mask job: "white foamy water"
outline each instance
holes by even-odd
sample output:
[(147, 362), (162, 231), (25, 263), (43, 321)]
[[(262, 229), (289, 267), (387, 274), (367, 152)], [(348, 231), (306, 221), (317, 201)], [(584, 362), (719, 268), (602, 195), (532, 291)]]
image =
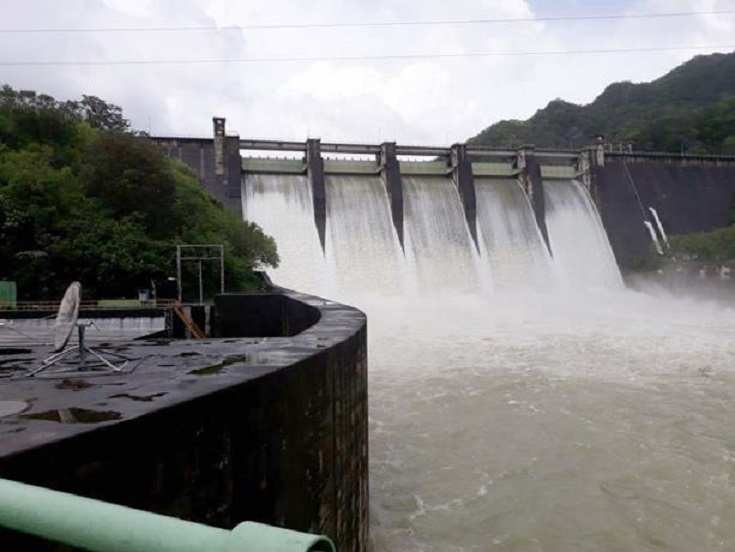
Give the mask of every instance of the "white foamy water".
[(661, 221), (658, 214), (657, 210), (652, 207), (648, 207), (653, 216), (656, 223), (658, 229), (665, 244), (668, 246), (668, 237), (664, 229)]
[(547, 227), (552, 254), (561, 285), (575, 291), (581, 288), (622, 288), (622, 279), (611, 248), (598, 214), (589, 196), (579, 181), (569, 181), (544, 181), (544, 191)]
[(325, 261), (315, 226), (312, 195), (304, 175), (262, 175), (248, 174), (243, 185), (243, 215), (246, 220), (258, 223), (266, 233), (276, 240), (281, 261), (279, 267), (269, 273), (274, 280), (287, 287), (302, 286), (302, 290), (318, 294), (322, 294), (330, 288)]
[(663, 255), (664, 252), (657, 236), (654, 228), (651, 222), (647, 221), (642, 221), (647, 229), (653, 243), (655, 247), (656, 251), (659, 255)]
[(327, 176), (326, 181), (327, 207), (327, 234), (326, 255), (332, 262), (331, 270), (335, 273), (335, 291), (341, 295), (353, 289), (402, 295), (404, 290), (400, 265), (403, 255), (391, 218), (386, 189), (379, 178), (372, 178), (344, 176)]
[(516, 180), (475, 179), (479, 234), (482, 238), (484, 249), (488, 255), (494, 287), (500, 289), (529, 286), (548, 286), (550, 276), (553, 272), (549, 252), (537, 227), (532, 209), (524, 191)]
[[(481, 286), (452, 288), (457, 276), (442, 280), (450, 269), (469, 272), (481, 280), (468, 233), (459, 232), (463, 215), (456, 192), (443, 187), (432, 197), (427, 183), (410, 186), (412, 243), (397, 267), (411, 289), (403, 296), (364, 287), (360, 282), (390, 245), (365, 245), (365, 241), (388, 239), (384, 214), (373, 213), (378, 230), (360, 230), (367, 220), (356, 214), (355, 228), (336, 210), (347, 209), (354, 196), (369, 196), (371, 205), (382, 205), (384, 193), (347, 188), (327, 209), (341, 220), (328, 223), (328, 254), (333, 275), (321, 282), (326, 291), (313, 290), (315, 278), (308, 267), (290, 273), (289, 286), (337, 298), (368, 313), (371, 500), (371, 533), (374, 552), (437, 551), (729, 551), (735, 542), (735, 439), (732, 428), (735, 410), (735, 311), (714, 304), (623, 289), (598, 217), (582, 188), (572, 181), (546, 185), (549, 231), (555, 256), (551, 266), (566, 283), (558, 290), (550, 276), (542, 292), (532, 286), (536, 269), (529, 269), (528, 286), (512, 291), (497, 285), (493, 294), (480, 293)], [(501, 243), (535, 243), (535, 220), (526, 214), (510, 213), (503, 223), (502, 211), (522, 208), (518, 199), (478, 186), (478, 224), (484, 245), (482, 261), (500, 274), (488, 257), (501, 252)], [(269, 216), (256, 221), (275, 229), (285, 263), (298, 243), (316, 239), (313, 223), (308, 237), (308, 215), (291, 214), (305, 219), (295, 230), (277, 226)], [(273, 196), (254, 199), (262, 214), (293, 207)], [(481, 207), (491, 194), (499, 195), (502, 206)], [(519, 251), (519, 282), (530, 264)], [(506, 251), (506, 264), (515, 263), (513, 251)], [(417, 212), (422, 207), (435, 214), (432, 218)], [(336, 282), (354, 282), (338, 291)], [(430, 280), (447, 284), (426, 287)], [(484, 220), (497, 208), (494, 221)]]
[(405, 221), (405, 238), (407, 256), (410, 256), (416, 268), (416, 289), (425, 291), (436, 289), (463, 291), (477, 291), (480, 287), (477, 264), (475, 260), (476, 251), (466, 224), (463, 208), (456, 188), (452, 182), (446, 179), (434, 178), (404, 177), (403, 182)]

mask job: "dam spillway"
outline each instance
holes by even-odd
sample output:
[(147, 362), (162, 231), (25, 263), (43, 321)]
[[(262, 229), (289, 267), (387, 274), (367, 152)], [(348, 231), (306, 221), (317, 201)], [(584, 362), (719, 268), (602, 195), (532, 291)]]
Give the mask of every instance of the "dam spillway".
[[(614, 288), (623, 284), (600, 218), (586, 188), (567, 167), (555, 172), (534, 192), (543, 194), (548, 208), (542, 215), (545, 240), (527, 186), (508, 163), (483, 163), (478, 165), (478, 176), (471, 179), (471, 208), (454, 174), (435, 161), (401, 161), (400, 213), (397, 217), (389, 182), (369, 162), (331, 159), (324, 161), (324, 191), (315, 191), (308, 175), (244, 173), (243, 218), (259, 224), (276, 239), (282, 254), (281, 266), (272, 273), (280, 284), (338, 297), (356, 290), (398, 295), (429, 292), (438, 288), (453, 293), (491, 293), (519, 287), (556, 289), (560, 286)], [(322, 207), (317, 206), (315, 195), (324, 194)]]
[[(283, 264), (270, 275), (277, 283), (352, 303), (367, 312), (369, 321), (371, 540), (375, 552), (510, 550), (726, 550), (735, 539), (735, 527), (728, 520), (735, 498), (730, 420), (735, 416), (735, 352), (731, 338), (735, 331), (735, 313), (731, 308), (665, 295), (642, 294), (624, 288), (605, 229), (582, 175), (542, 165), (542, 185), (496, 165), (480, 165), (474, 177), (476, 237), (471, 234), (465, 203), (447, 165), (433, 160), (402, 162), (400, 224), (396, 224), (396, 196), (379, 174), (334, 174), (341, 161), (325, 162), (324, 245), (321, 241), (307, 175), (244, 174), (243, 213), (277, 239)], [(651, 247), (641, 208), (629, 215), (640, 223), (644, 248)], [(538, 217), (539, 195), (543, 194), (544, 237)], [(630, 186), (619, 180), (617, 191)]]
[(518, 181), (511, 179), (494, 180), (488, 179), (477, 179), (475, 183), (478, 209), (478, 224), (483, 254), (488, 256), (493, 282), (499, 287), (521, 287), (529, 285), (536, 289), (542, 288), (552, 270), (552, 261), (547, 247), (537, 226), (526, 195)]
[[(328, 176), (326, 180), (327, 228), (327, 246), (331, 256), (327, 270), (331, 276), (330, 280), (343, 288), (378, 291), (392, 288), (400, 279), (400, 259), (402, 255), (391, 219), (385, 188), (378, 177), (363, 178), (351, 176)], [(362, 259), (371, 259), (371, 266), (366, 266)]]
[(574, 180), (547, 183), (544, 187), (547, 224), (551, 249), (554, 255), (554, 265), (558, 271), (559, 283), (569, 288), (578, 289), (588, 286), (594, 286), (604, 289), (618, 289), (622, 287), (621, 276), (600, 217), (589, 195), (580, 183)]
[(406, 207), (405, 221), (406, 229), (407, 256), (414, 267), (415, 280), (414, 287), (420, 290), (442, 289), (468, 291), (477, 289), (480, 281), (478, 273), (475, 269), (475, 253), (458, 195), (452, 183), (437, 179), (411, 177), (404, 179), (404, 199)]

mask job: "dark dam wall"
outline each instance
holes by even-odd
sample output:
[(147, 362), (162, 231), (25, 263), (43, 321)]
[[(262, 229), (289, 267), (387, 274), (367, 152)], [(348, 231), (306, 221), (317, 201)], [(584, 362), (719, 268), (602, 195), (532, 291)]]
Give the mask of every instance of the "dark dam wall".
[(651, 238), (643, 223), (649, 217), (640, 199), (634, 183), (628, 176), (625, 166), (621, 163), (609, 163), (602, 167), (593, 167), (591, 192), (599, 212), (618, 265), (625, 269), (634, 269), (645, 261), (651, 253)]
[(683, 234), (710, 230), (728, 225), (731, 221), (731, 212), (735, 195), (735, 163), (730, 167), (646, 162), (628, 162), (628, 168), (644, 205), (656, 209), (665, 229), (674, 234)]
[[(279, 295), (225, 295), (216, 299), (221, 315), (214, 324), (222, 339), (169, 341), (138, 341), (127, 344), (124, 353), (143, 362), (133, 373), (65, 380), (29, 378), (0, 383), (0, 400), (33, 398), (31, 408), (22, 414), (0, 418), (0, 477), (16, 480), (226, 528), (250, 520), (331, 536), (341, 550), (364, 552), (367, 548), (368, 512), (367, 367), (365, 316), (355, 309), (306, 295), (285, 291)], [(0, 531), (0, 550), (58, 550), (55, 546), (15, 534)], [(270, 313), (262, 332), (256, 332), (261, 313)], [(61, 423), (63, 411), (77, 423)], [(286, 326), (277, 322), (282, 316), (289, 320)]]
[(733, 223), (732, 213), (735, 206), (735, 159), (634, 154), (615, 155), (607, 154), (603, 167), (594, 167), (591, 190), (595, 199), (618, 263), (623, 269), (634, 269), (642, 263), (651, 252), (651, 239), (642, 222), (647, 221), (657, 228), (651, 208), (655, 209), (667, 236), (710, 231)]
[(239, 150), (239, 136), (226, 136), (224, 119), (218, 118), (213, 118), (214, 130), (214, 138), (162, 137), (150, 137), (168, 157), (179, 160), (190, 168), (198, 177), (203, 186), (220, 202), (237, 212), (241, 213), (241, 160)]

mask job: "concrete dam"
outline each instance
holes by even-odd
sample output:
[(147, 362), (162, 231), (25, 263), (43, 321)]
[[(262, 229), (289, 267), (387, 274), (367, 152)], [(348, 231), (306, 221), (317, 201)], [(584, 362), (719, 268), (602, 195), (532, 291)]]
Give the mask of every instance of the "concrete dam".
[[(539, 151), (530, 146), (511, 151), (456, 144), (448, 148), (389, 144), (374, 145), (323, 143), (316, 139), (299, 142), (247, 140), (225, 134), (224, 119), (215, 119), (215, 139), (155, 138), (169, 156), (180, 159), (197, 172), (203, 184), (219, 200), (258, 224), (266, 197), (285, 194), (287, 208), (298, 202), (300, 215), (310, 218), (310, 228), (302, 227), (299, 232), (316, 233), (322, 254), (336, 245), (334, 232), (362, 226), (358, 233), (382, 233), (382, 242), (393, 241), (403, 256), (416, 256), (417, 248), (430, 247), (439, 251), (448, 240), (460, 266), (469, 264), (474, 256), (486, 257), (500, 282), (507, 271), (520, 278), (547, 279), (531, 266), (563, 271), (564, 244), (548, 235), (550, 224), (560, 231), (558, 213), (562, 204), (575, 203), (588, 216), (601, 219), (606, 236), (577, 233), (575, 249), (602, 238), (585, 256), (606, 255), (610, 246), (618, 266), (624, 272), (639, 268), (669, 235), (708, 231), (729, 225), (735, 200), (735, 157), (608, 151), (602, 143), (580, 151)], [(432, 244), (422, 241), (420, 225), (437, 220), (438, 213), (455, 215)], [(277, 240), (282, 249), (290, 241)]]
[[(735, 311), (729, 306), (659, 292), (644, 293), (626, 288), (621, 275), (643, 262), (666, 236), (727, 226), (735, 185), (735, 159), (612, 152), (597, 146), (578, 152), (533, 150), (501, 151), (459, 145), (449, 148), (256, 141), (227, 136), (221, 149), (212, 140), (195, 143), (169, 141), (162, 146), (197, 170), (215, 166), (219, 150), (221, 174), (208, 177), (212, 192), (276, 238), (283, 263), (271, 275), (276, 283), (355, 305), (368, 315), (369, 398), (370, 540), (374, 552), (458, 550), (727, 550), (735, 540), (735, 526), (728, 521), (735, 499), (731, 421), (735, 415), (735, 350), (732, 345)], [(231, 159), (226, 143), (238, 151)]]

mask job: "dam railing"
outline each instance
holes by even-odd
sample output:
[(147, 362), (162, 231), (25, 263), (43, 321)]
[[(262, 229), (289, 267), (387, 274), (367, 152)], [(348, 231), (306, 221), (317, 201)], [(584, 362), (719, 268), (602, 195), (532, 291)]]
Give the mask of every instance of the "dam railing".
[[(147, 309), (152, 308), (167, 309), (172, 308), (176, 301), (175, 299), (139, 300), (132, 299), (126, 300), (112, 299), (108, 300), (104, 299), (98, 300), (86, 300), (80, 301), (80, 310), (104, 310), (127, 309)], [(4, 303), (0, 302), (0, 311), (6, 310), (11, 311), (57, 311), (59, 306), (59, 300), (54, 301), (16, 301), (12, 303)]]
[(230, 531), (56, 491), (0, 478), (0, 526), (13, 530), (93, 552), (234, 552), (336, 552), (333, 543), (326, 537), (303, 533), (252, 522), (243, 522)]

